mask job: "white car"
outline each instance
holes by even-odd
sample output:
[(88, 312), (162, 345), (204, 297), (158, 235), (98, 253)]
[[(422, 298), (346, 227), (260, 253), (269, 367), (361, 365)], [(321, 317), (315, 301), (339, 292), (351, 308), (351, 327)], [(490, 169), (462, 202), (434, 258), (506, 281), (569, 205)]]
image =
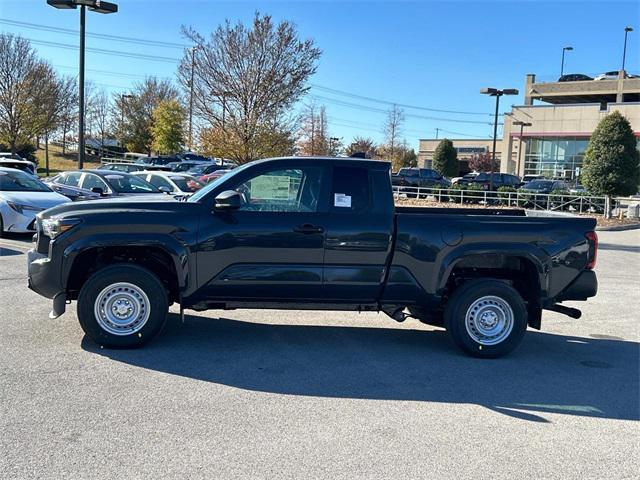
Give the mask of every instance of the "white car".
[(10, 168), (0, 167), (0, 237), (5, 232), (27, 233), (35, 231), (35, 218), (38, 212), (71, 201), (64, 196), (54, 192), (42, 182), (20, 170)]
[(0, 167), (2, 167), (21, 170), (26, 173), (38, 179), (36, 171), (36, 166), (33, 162), (26, 160), (19, 158), (21, 157), (16, 158), (0, 154)]
[(131, 174), (142, 178), (164, 192), (169, 193), (175, 196), (184, 197), (191, 195), (204, 186), (204, 184), (194, 177), (184, 173), (157, 171), (140, 171)]
[(610, 71), (598, 75), (593, 78), (597, 81), (602, 80), (617, 80), (619, 77), (619, 72), (617, 71)]

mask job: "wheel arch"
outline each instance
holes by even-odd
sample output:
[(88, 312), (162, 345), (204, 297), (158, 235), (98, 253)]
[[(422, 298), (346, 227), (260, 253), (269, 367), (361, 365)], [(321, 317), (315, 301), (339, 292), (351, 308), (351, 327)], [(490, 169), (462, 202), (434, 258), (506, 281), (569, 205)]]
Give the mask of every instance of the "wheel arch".
[(63, 283), (70, 299), (76, 298), (83, 283), (96, 271), (103, 267), (118, 263), (124, 263), (142, 266), (156, 275), (165, 285), (169, 294), (171, 301), (179, 301), (189, 283), (189, 275), (186, 252), (182, 248), (178, 248), (170, 242), (161, 241), (143, 243), (134, 241), (125, 241), (121, 239), (109, 241), (101, 240), (91, 237), (91, 243), (85, 242), (73, 245), (65, 250), (63, 267), (61, 272)]

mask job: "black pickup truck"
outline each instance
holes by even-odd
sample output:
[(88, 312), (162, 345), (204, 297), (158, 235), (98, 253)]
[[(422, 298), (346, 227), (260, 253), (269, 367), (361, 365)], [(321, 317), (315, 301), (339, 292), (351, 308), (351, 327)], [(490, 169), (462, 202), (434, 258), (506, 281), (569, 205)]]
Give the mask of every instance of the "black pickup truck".
[(381, 311), (400, 322), (410, 315), (427, 324), (445, 327), (456, 344), (470, 354), (492, 358), (509, 352), (520, 342), (528, 326), (540, 329), (542, 309), (556, 310), (577, 318), (580, 310), (558, 304), (566, 300), (585, 300), (597, 293), (595, 266), (597, 243), (593, 219), (529, 217), (522, 211), (509, 210), (394, 207), (388, 162), (366, 160), (313, 158), (281, 158), (251, 162), (209, 184), (186, 201), (126, 199), (71, 203), (47, 210), (38, 216), (34, 248), (28, 255), (29, 287), (54, 302), (51, 317), (61, 316), (70, 301), (77, 300), (77, 316), (86, 334), (101, 346), (132, 347), (146, 343), (161, 331), (172, 302), (191, 310), (251, 308)]

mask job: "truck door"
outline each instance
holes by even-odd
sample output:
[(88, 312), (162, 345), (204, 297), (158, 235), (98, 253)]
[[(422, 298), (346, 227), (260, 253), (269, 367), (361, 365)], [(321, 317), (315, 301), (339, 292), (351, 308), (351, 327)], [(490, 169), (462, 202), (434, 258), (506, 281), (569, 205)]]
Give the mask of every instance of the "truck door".
[(359, 166), (354, 162), (344, 166), (333, 166), (331, 188), (329, 199), (329, 215), (326, 222), (325, 258), (324, 265), (324, 291), (326, 300), (341, 303), (373, 303), (379, 298), (385, 271), (385, 263), (390, 250), (393, 231), (393, 199), (389, 177), (388, 164), (380, 162), (380, 168)]
[(197, 257), (198, 283), (201, 287), (201, 294), (208, 300), (269, 301), (274, 302), (295, 300), (306, 301), (322, 299), (322, 277), (328, 185), (323, 188), (327, 167), (311, 161), (302, 165), (298, 162), (289, 166), (285, 163), (271, 164), (262, 169), (252, 168), (248, 175), (233, 176), (232, 182), (223, 184), (222, 190), (235, 190), (243, 194), (243, 203), (239, 210), (224, 213), (216, 212), (204, 216), (200, 223), (199, 250)]

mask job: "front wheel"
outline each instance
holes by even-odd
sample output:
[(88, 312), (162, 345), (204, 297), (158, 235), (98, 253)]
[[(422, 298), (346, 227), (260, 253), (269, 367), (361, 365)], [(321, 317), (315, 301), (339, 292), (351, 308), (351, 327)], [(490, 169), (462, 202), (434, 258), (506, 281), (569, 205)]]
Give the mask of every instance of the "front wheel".
[(517, 347), (526, 332), (527, 324), (527, 312), (525, 304), (519, 293), (507, 283), (490, 279), (479, 279), (467, 282), (460, 287), (452, 294), (447, 303), (444, 314), (445, 326), (454, 343), (466, 352), (474, 356), (486, 358), (494, 358), (502, 356), (510, 352)]
[(78, 297), (77, 314), (82, 329), (93, 341), (102, 346), (116, 348), (131, 348), (143, 345), (159, 334), (165, 324), (168, 310), (168, 296), (165, 287), (153, 273), (139, 266), (119, 264), (101, 269), (92, 275), (82, 288)]

